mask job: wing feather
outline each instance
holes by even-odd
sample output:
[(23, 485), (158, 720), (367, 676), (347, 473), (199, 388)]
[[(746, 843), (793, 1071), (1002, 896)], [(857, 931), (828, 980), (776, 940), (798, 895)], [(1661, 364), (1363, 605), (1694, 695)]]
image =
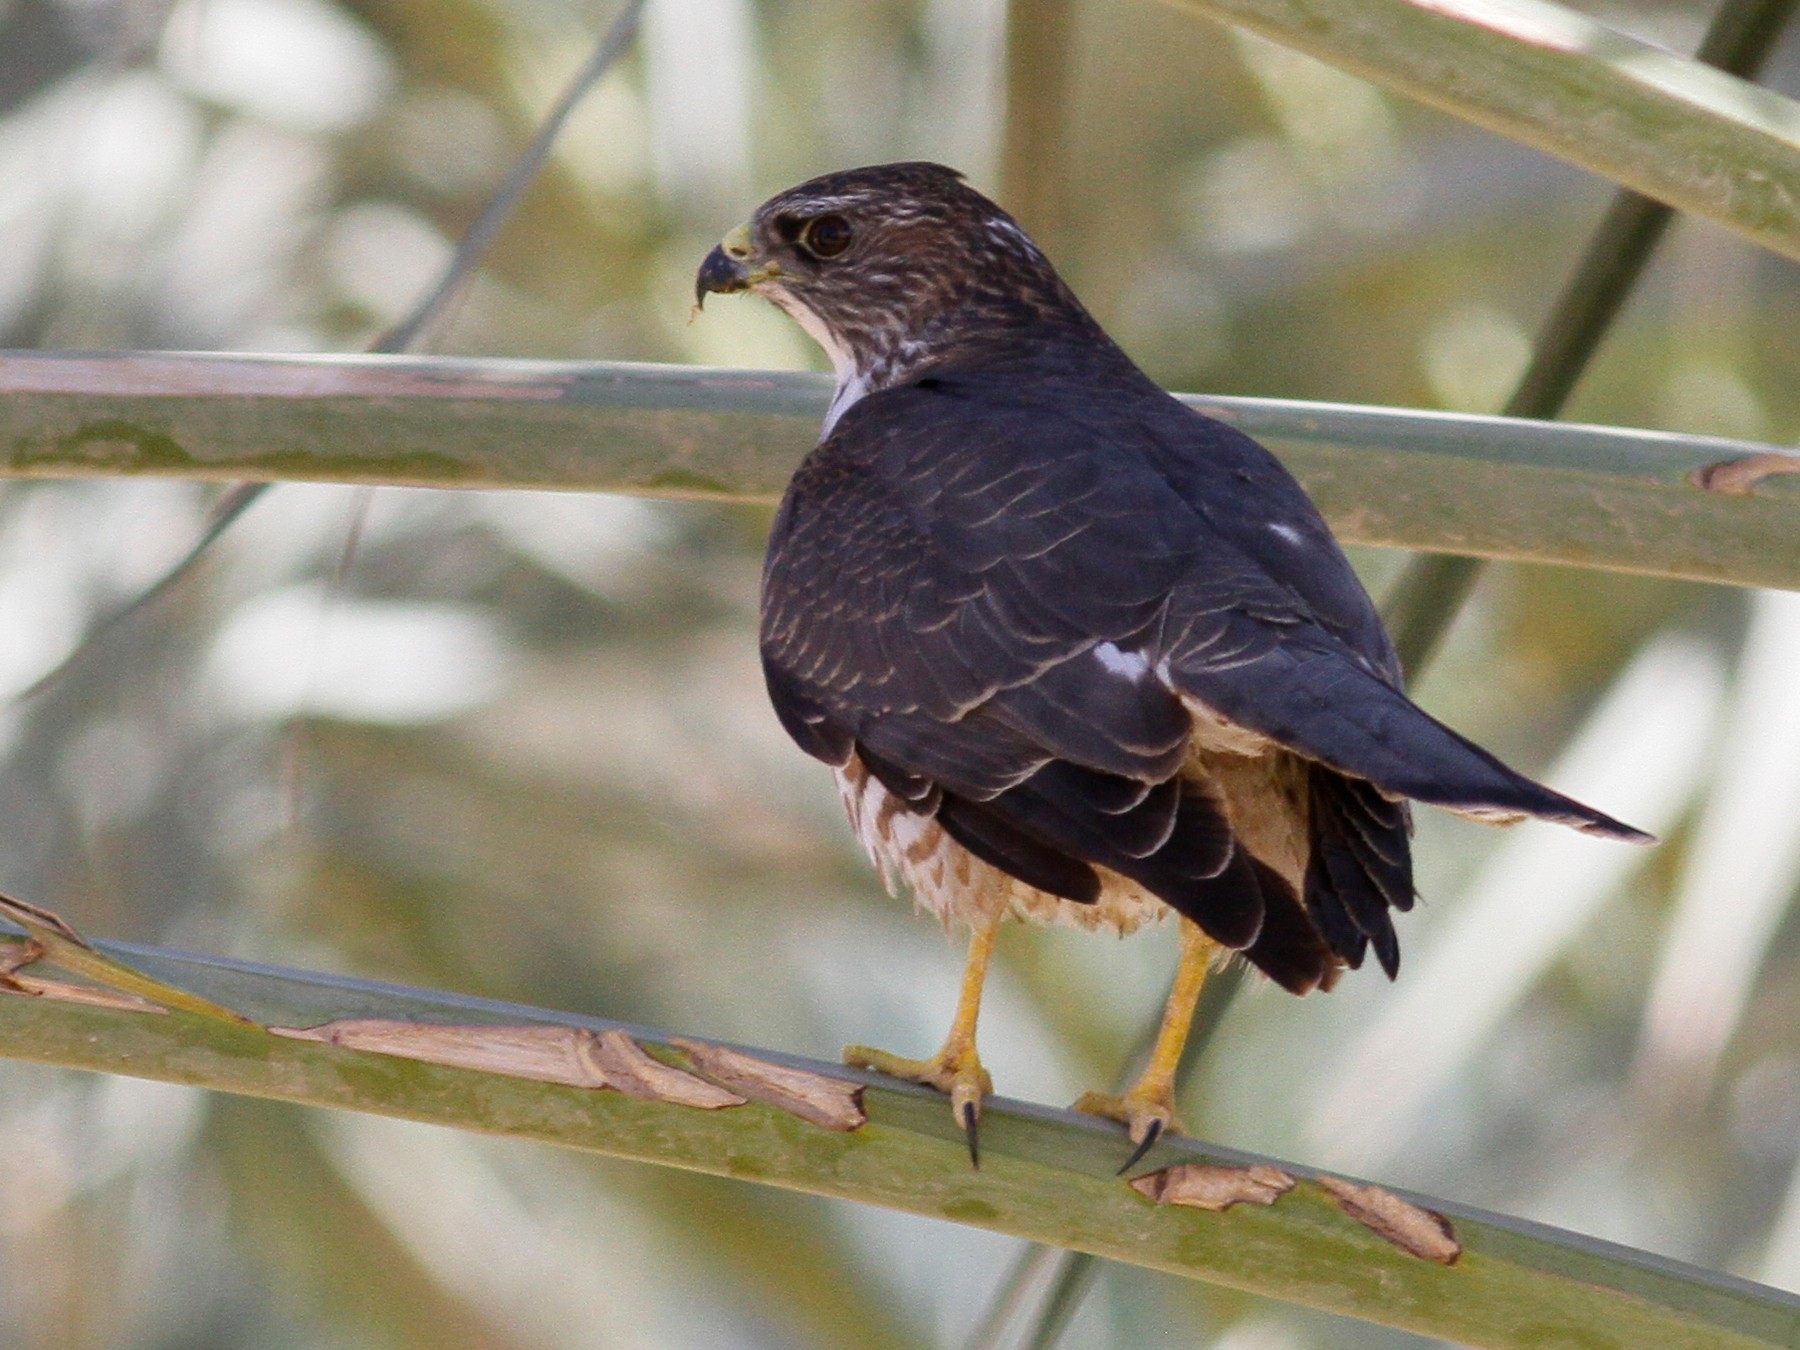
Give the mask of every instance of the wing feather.
[[(1050, 894), (1093, 899), (1097, 867), (1128, 876), (1295, 990), (1330, 984), (1340, 963), (1358, 964), (1370, 946), (1391, 974), (1399, 957), (1388, 912), (1413, 900), (1404, 796), (1479, 814), (1536, 815), (1622, 838), (1637, 832), (1522, 777), (1418, 709), (1401, 692), (1398, 665), (1371, 603), (1316, 510), (1276, 461), (1250, 438), (1188, 410), (1137, 376), (1104, 382), (964, 371), (868, 395), (848, 409), (795, 475), (776, 521), (764, 574), (762, 651), (770, 692), (784, 725), (806, 751), (840, 767), (859, 752), (882, 783), (981, 858)], [(1221, 803), (1182, 774), (1191, 749), (1194, 705), (1316, 765), (1306, 809), (1309, 855), (1299, 890), (1235, 842)]]

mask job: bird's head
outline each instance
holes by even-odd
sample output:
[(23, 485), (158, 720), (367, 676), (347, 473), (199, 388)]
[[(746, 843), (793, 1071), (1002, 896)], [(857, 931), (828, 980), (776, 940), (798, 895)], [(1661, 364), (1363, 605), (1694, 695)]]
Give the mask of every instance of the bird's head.
[(1066, 323), (1093, 324), (1043, 255), (1016, 222), (949, 168), (929, 163), (901, 163), (842, 171), (811, 180), (769, 199), (707, 255), (697, 274), (696, 297), (753, 290), (785, 310), (826, 350), (843, 386), (855, 381), (863, 390), (884, 387), (968, 350), (976, 342), (991, 351), (1011, 333), (1045, 333)]

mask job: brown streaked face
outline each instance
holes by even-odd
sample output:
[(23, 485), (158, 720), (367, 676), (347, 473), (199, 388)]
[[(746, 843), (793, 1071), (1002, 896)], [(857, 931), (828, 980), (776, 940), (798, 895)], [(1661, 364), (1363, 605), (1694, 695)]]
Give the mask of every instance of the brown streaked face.
[(708, 254), (697, 274), (696, 297), (750, 290), (787, 311), (830, 355), (840, 381), (878, 387), (978, 340), (991, 341), (1008, 329), (1086, 315), (1036, 247), (1005, 211), (965, 184), (957, 172), (936, 164), (904, 162), (825, 175), (774, 196)]

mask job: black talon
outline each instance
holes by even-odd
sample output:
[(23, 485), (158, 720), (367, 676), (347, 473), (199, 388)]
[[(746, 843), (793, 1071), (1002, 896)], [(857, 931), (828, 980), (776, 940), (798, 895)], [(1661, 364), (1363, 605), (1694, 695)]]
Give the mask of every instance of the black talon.
[(1145, 1137), (1115, 1175), (1123, 1175), (1137, 1165), (1157, 1142), (1164, 1130), (1164, 1123), (1160, 1120), (1152, 1120), (1149, 1125)]
[(969, 1102), (964, 1104), (962, 1112), (962, 1121), (973, 1170), (980, 1170), (979, 1143), (979, 1114), (976, 1102)]

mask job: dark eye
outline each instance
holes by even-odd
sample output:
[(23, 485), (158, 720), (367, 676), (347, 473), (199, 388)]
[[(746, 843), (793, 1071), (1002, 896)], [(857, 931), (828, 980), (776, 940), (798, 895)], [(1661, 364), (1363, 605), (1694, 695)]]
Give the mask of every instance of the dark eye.
[(798, 242), (800, 247), (815, 257), (822, 259), (834, 258), (842, 254), (849, 246), (852, 236), (850, 224), (842, 215), (826, 214), (809, 220), (802, 229)]

